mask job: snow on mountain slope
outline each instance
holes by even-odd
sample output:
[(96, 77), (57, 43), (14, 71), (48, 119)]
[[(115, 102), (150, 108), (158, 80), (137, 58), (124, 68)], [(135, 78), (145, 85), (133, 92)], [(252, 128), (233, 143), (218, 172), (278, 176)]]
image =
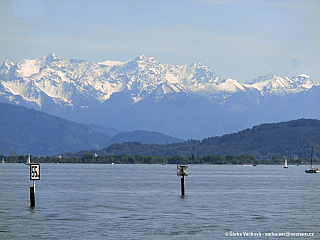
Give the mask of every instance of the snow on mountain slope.
[(223, 98), (227, 97), (237, 92), (246, 92), (252, 90), (258, 90), (261, 95), (270, 95), (274, 94), (281, 95), (306, 91), (313, 86), (318, 86), (319, 82), (312, 81), (308, 75), (300, 75), (292, 77), (281, 77), (271, 74), (253, 79), (252, 83), (242, 83), (233, 79), (228, 79), (222, 80), (207, 67), (201, 64), (195, 64), (180, 66), (176, 66), (169, 64), (160, 62), (156, 58), (143, 55), (127, 62), (113, 61), (106, 61), (98, 63), (93, 63), (81, 60), (60, 58), (53, 53), (45, 57), (32, 60), (25, 59), (15, 64), (9, 61), (5, 61), (0, 68), (0, 82), (3, 86), (2, 95), (10, 96), (10, 99), (20, 96), (26, 101), (36, 102), (40, 107), (43, 95), (53, 99), (56, 103), (68, 105), (74, 105), (80, 95), (85, 96), (95, 99), (101, 103), (109, 99), (111, 95), (117, 92), (129, 92), (134, 102), (137, 102), (145, 98), (157, 89), (157, 94), (169, 94), (179, 92), (192, 93), (203, 97), (214, 96), (223, 94)]
[(26, 78), (30, 77), (35, 74), (38, 74), (41, 66), (41, 60), (37, 59), (35, 60), (25, 60), (21, 61), (18, 65), (18, 68), (16, 72), (17, 73), (17, 77), (21, 77)]
[(253, 84), (251, 84), (250, 88), (254, 88), (260, 91), (262, 95), (267, 94), (280, 94), (282, 95), (291, 93), (295, 93), (308, 90), (313, 86), (319, 86), (320, 84), (319, 82), (313, 81), (310, 78), (310, 77), (304, 74), (298, 75), (299, 76), (287, 77), (282, 78), (271, 74), (268, 75), (263, 77), (257, 78), (253, 80)]
[(120, 61), (107, 60), (107, 61), (97, 63), (100, 65), (103, 65), (111, 67), (118, 65), (120, 65), (124, 63)]
[[(305, 107), (301, 110), (297, 104), (287, 108), (297, 95), (304, 101), (300, 106), (310, 106), (308, 95), (311, 90), (315, 92), (320, 86), (320, 82), (312, 81), (308, 75), (301, 75), (290, 77), (281, 77), (271, 74), (253, 79), (251, 83), (243, 83), (233, 79), (220, 79), (212, 70), (200, 63), (187, 65), (177, 66), (161, 62), (156, 58), (143, 55), (125, 62), (115, 61), (107, 61), (96, 63), (81, 60), (60, 58), (53, 53), (45, 57), (32, 60), (25, 59), (15, 64), (7, 60), (0, 66), (0, 102), (8, 102), (33, 108), (74, 121), (99, 124), (119, 129), (130, 130), (140, 129), (147, 130), (154, 130), (186, 139), (190, 137), (197, 138), (227, 133), (266, 122), (272, 122), (284, 120), (290, 116), (305, 117), (305, 112), (314, 112)], [(317, 110), (312, 116), (318, 118)]]

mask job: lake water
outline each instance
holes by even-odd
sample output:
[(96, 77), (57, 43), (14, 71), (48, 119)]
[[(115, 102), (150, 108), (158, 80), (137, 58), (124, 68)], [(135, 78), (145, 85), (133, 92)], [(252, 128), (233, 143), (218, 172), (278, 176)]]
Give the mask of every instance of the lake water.
[[(189, 176), (185, 177), (185, 196), (181, 197), (180, 178), (176, 174), (176, 165), (116, 165), (74, 164), (41, 164), (41, 180), (36, 182), (36, 208), (30, 208), (29, 189), (33, 184), (29, 179), (29, 166), (22, 164), (0, 164), (0, 239), (244, 239), (282, 239), (274, 234), (312, 233), (307, 237), (292, 236), (293, 239), (320, 239), (320, 174), (305, 174), (306, 166), (289, 166), (288, 170), (280, 166), (189, 165)], [(244, 234), (259, 235), (245, 238)]]

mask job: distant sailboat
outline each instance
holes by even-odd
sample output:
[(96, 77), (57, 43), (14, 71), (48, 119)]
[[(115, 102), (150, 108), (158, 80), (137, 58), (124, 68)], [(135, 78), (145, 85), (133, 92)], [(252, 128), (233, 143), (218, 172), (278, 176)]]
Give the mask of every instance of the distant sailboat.
[(2, 164), (5, 164), (4, 157), (2, 159)]
[(285, 159), (284, 166), (284, 168), (288, 168), (287, 159)]
[(310, 160), (310, 169), (309, 170), (305, 170), (306, 173), (319, 173), (319, 169), (318, 168), (314, 168), (312, 165), (313, 157), (313, 146), (312, 149)]
[(29, 153), (26, 165), (30, 165), (31, 163), (30, 155)]

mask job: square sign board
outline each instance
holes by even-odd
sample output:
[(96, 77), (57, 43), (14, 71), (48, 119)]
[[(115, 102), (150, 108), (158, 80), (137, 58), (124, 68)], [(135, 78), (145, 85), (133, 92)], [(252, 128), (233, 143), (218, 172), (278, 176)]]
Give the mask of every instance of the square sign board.
[(30, 164), (30, 180), (40, 180), (40, 164)]
[(177, 176), (188, 176), (188, 165), (177, 165)]

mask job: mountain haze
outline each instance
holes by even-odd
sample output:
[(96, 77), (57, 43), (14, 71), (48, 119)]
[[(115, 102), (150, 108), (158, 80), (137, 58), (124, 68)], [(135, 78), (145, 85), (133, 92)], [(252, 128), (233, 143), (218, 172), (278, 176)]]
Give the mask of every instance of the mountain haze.
[(155, 132), (141, 131), (118, 133), (111, 137), (107, 132), (114, 132), (114, 129), (100, 129), (104, 131), (95, 130), (85, 125), (70, 121), (35, 110), (10, 104), (0, 103), (0, 154), (5, 155), (10, 155), (12, 150), (19, 155), (31, 154), (35, 156), (50, 156), (60, 154), (66, 152), (75, 152), (83, 150), (98, 150), (116, 142), (119, 143), (130, 141), (139, 141), (143, 143), (152, 143), (163, 144), (184, 141), (179, 139)]
[(109, 140), (108, 145), (115, 144), (113, 143), (134, 142), (139, 142), (143, 144), (166, 144), (173, 143), (184, 142), (184, 140), (165, 135), (161, 133), (148, 131), (136, 130), (132, 132), (123, 132), (119, 133), (114, 136)]
[(49, 156), (67, 151), (79, 151), (85, 149), (99, 149), (106, 146), (111, 137), (105, 134), (92, 131), (90, 128), (82, 124), (71, 122), (61, 118), (49, 115), (39, 111), (9, 104), (0, 103), (0, 110), (1, 114), (0, 119), (0, 132), (1, 136), (0, 143), (0, 154), (9, 155), (11, 151), (15, 151), (19, 155), (31, 154), (37, 156)]
[(111, 61), (96, 63), (81, 60), (60, 58), (53, 53), (45, 57), (32, 60), (25, 59), (17, 63), (5, 61), (0, 68), (0, 101), (32, 108), (73, 121), (89, 124), (94, 124), (123, 131), (146, 130), (159, 132), (182, 139), (202, 139), (206, 137), (215, 136), (238, 131), (258, 124), (285, 121), (300, 118), (320, 119), (320, 83), (303, 74), (290, 77), (281, 77), (270, 74), (266, 76), (254, 78), (250, 83), (243, 83), (233, 79), (221, 79), (211, 70), (202, 64), (196, 64), (177, 66), (161, 62), (154, 57), (140, 56), (127, 62)]

